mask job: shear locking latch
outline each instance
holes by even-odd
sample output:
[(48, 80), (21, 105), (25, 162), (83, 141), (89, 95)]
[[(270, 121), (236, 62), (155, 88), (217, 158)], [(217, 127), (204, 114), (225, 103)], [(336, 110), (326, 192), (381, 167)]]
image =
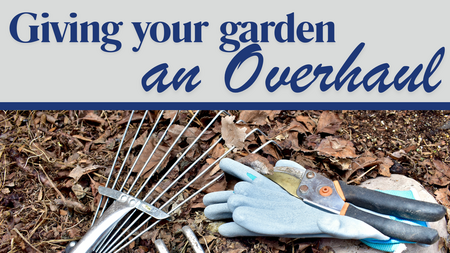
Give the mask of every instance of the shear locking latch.
[(126, 203), (131, 206), (157, 219), (165, 219), (170, 218), (170, 215), (153, 206), (146, 202), (132, 196), (119, 191), (104, 187), (100, 186), (99, 186), (98, 190), (100, 194), (104, 195), (104, 196), (112, 198), (119, 202)]

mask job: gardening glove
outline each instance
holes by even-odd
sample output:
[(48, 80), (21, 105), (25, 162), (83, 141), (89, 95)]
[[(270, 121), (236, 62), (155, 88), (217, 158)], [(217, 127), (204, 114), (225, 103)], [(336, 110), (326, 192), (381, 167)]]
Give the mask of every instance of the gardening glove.
[(359, 220), (322, 211), (306, 204), (301, 200), (291, 195), (278, 185), (247, 166), (230, 159), (225, 158), (220, 163), (221, 170), (244, 181), (235, 185), (234, 191), (224, 191), (207, 194), (203, 200), (206, 206), (205, 211), (206, 217), (212, 220), (218, 220), (232, 218), (233, 222), (227, 223), (219, 227), (219, 233), (226, 237), (249, 236), (268, 236), (302, 238), (312, 237), (321, 238), (358, 239), (367, 239), (388, 240), (389, 238), (371, 226)]

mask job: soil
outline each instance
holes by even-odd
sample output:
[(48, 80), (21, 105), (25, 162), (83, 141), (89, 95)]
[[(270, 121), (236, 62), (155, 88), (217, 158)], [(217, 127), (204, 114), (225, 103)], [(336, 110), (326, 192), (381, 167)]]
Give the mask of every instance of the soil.
[[(90, 227), (100, 196), (97, 186), (105, 184), (131, 112), (127, 111), (0, 111), (0, 252), (63, 252), (69, 242), (79, 240)], [(246, 122), (224, 128), (224, 119), (219, 119), (184, 161), (184, 167), (180, 166), (178, 173), (192, 161), (195, 153), (203, 153), (221, 134), (236, 137), (245, 125), (248, 130), (258, 128), (268, 136), (260, 135), (247, 139), (241, 150), (230, 153), (229, 157), (237, 160), (247, 156), (257, 147), (269, 140), (275, 140), (279, 146), (269, 145), (258, 153), (268, 166), (272, 165), (279, 159), (293, 160), (332, 179), (337, 179), (356, 185), (370, 178), (402, 174), (417, 180), (443, 205), (449, 208), (450, 160), (449, 155), (450, 111), (356, 111), (228, 111), (237, 119)], [(190, 225), (206, 252), (227, 252), (231, 253), (250, 252), (312, 252), (316, 253), (333, 252), (328, 249), (320, 250), (317, 239), (293, 239), (266, 237), (254, 238), (224, 238), (217, 231), (217, 225), (224, 224), (208, 220), (203, 214), (202, 193), (181, 208), (174, 221), (160, 224), (126, 247), (122, 252), (157, 252), (153, 242), (160, 237), (172, 252), (194, 252), (180, 231), (183, 225)], [(190, 130), (175, 147), (163, 164), (169, 166), (217, 112), (201, 112)], [(205, 164), (210, 164), (228, 149), (222, 142), (207, 158), (186, 175), (186, 181), (200, 173)], [(150, 112), (146, 117), (142, 111), (132, 116), (134, 130), (141, 119), (145, 118), (144, 131), (149, 132), (159, 112)], [(229, 176), (209, 188), (208, 192), (231, 189), (237, 180)], [(193, 111), (182, 111), (174, 123), (174, 127), (184, 125), (193, 115)], [(175, 136), (172, 132), (162, 141), (166, 148), (174, 142)], [(143, 144), (128, 144), (134, 157)], [(139, 182), (145, 179), (159, 160), (152, 164), (153, 159)], [(162, 123), (168, 125), (174, 112), (165, 112)], [(188, 189), (185, 197), (201, 187), (200, 183)], [(448, 252), (447, 238), (441, 238), (441, 246)], [(158, 149), (154, 156), (164, 155), (167, 149)], [(125, 152), (120, 152), (119, 160), (123, 159)], [(180, 188), (176, 185), (168, 194)], [(155, 178), (159, 178), (161, 171), (157, 171)], [(156, 128), (157, 133), (161, 135), (162, 129)], [(212, 176), (201, 179), (211, 180)]]

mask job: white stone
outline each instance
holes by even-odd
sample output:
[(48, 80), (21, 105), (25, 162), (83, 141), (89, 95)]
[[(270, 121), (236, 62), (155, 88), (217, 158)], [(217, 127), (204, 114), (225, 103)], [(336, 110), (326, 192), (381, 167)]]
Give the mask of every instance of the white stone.
[[(413, 179), (400, 175), (394, 174), (389, 177), (378, 177), (374, 179), (368, 180), (360, 185), (360, 187), (377, 190), (410, 190), (413, 186), (419, 194), (421, 200), (434, 203), (437, 203), (433, 196), (424, 189), (422, 185)], [(381, 251), (370, 248), (361, 242), (357, 240), (321, 239), (320, 244), (322, 248), (326, 246), (331, 247), (335, 253), (380, 253)], [(406, 250), (399, 252), (416, 253), (442, 253), (446, 252), (445, 249), (439, 249), (439, 241), (434, 244), (426, 247), (416, 244), (406, 244)], [(437, 230), (441, 238), (448, 239), (447, 227), (447, 223), (444, 216), (444, 218), (436, 222), (429, 222), (429, 226)]]

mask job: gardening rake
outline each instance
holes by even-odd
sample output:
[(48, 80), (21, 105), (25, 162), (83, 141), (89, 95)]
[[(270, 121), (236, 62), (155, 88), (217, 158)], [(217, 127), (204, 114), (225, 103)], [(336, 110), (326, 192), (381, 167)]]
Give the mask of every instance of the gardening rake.
[[(178, 118), (179, 111), (171, 118), (168, 125), (164, 124), (162, 119), (164, 111), (160, 112), (144, 142), (141, 149), (134, 160), (132, 161), (133, 148), (137, 140), (142, 140), (142, 127), (149, 112), (145, 111), (144, 115), (136, 129), (128, 149), (124, 145), (127, 134), (134, 125), (131, 123), (135, 112), (133, 111), (130, 116), (127, 124), (105, 186), (97, 188), (102, 196), (95, 213), (92, 226), (82, 239), (77, 244), (71, 244), (66, 248), (66, 252), (75, 253), (83, 253), (87, 252), (104, 253), (120, 252), (163, 220), (171, 220), (173, 215), (181, 206), (189, 201), (199, 193), (220, 180), (225, 175), (221, 173), (208, 182), (202, 182), (202, 187), (193, 193), (182, 194), (190, 187), (207, 173), (223, 158), (227, 156), (235, 147), (231, 147), (190, 181), (186, 182), (185, 175), (197, 166), (199, 162), (205, 160), (207, 156), (223, 140), (220, 136), (210, 145), (208, 149), (187, 166), (185, 158), (188, 153), (194, 151), (193, 147), (198, 145), (201, 138), (221, 116), (230, 115), (225, 111), (221, 111), (212, 118), (197, 137), (178, 153), (175, 161), (164, 166), (164, 162), (174, 148), (182, 142), (182, 138), (193, 122), (201, 122), (198, 118), (200, 111), (194, 113), (167, 150), (163, 156), (149, 173), (145, 169), (165, 139), (169, 138), (168, 133)], [(146, 159), (144, 153), (145, 147), (152, 138), (158, 140), (150, 154)], [(176, 168), (180, 168), (180, 174), (167, 185), (163, 187), (169, 174)], [(120, 153), (127, 151), (119, 169), (115, 170)], [(171, 189), (176, 187), (178, 183), (182, 183), (183, 187), (172, 196), (168, 194)], [(142, 157), (146, 163), (140, 169), (135, 166)], [(256, 131), (262, 132), (257, 128), (247, 134), (246, 138)], [(160, 178), (155, 180), (155, 172)], [(150, 174), (144, 179), (145, 173)], [(182, 167), (188, 167), (182, 171)], [(104, 208), (100, 209), (103, 203)]]

